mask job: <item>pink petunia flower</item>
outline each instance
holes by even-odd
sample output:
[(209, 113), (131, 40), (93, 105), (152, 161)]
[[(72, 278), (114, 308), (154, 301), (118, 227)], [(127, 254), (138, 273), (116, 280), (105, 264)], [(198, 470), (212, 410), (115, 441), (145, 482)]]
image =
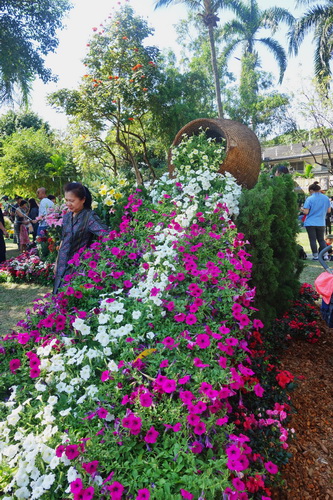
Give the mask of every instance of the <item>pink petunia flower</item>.
[(183, 313), (179, 313), (174, 316), (174, 320), (177, 322), (181, 322), (185, 321), (186, 315)]
[(185, 320), (186, 324), (191, 325), (195, 324), (197, 321), (197, 316), (196, 318), (195, 314), (189, 314), (187, 315)]
[(140, 489), (139, 488), (138, 493), (136, 497), (136, 500), (149, 500), (150, 498), (150, 491), (148, 489), (144, 488), (145, 489)]
[(200, 454), (202, 451), (204, 447), (199, 441), (194, 441), (191, 446), (191, 451), (196, 454)]
[(167, 393), (171, 393), (175, 391), (176, 389), (176, 381), (172, 379), (168, 379), (166, 378), (162, 383), (162, 390)]
[(122, 494), (124, 490), (124, 486), (120, 483), (116, 481), (114, 481), (111, 485), (107, 486), (108, 491), (110, 492), (110, 496), (111, 500), (121, 500)]
[(184, 489), (180, 489), (180, 492), (183, 498), (185, 498), (187, 500), (192, 500), (194, 497), (195, 496), (188, 491)]
[(108, 414), (108, 410), (102, 407), (98, 409), (97, 413), (98, 417), (104, 419), (106, 418)]
[(205, 349), (210, 346), (210, 339), (208, 335), (206, 334), (199, 334), (196, 339), (196, 343), (199, 348), (201, 349)]
[(270, 461), (265, 463), (264, 464), (264, 465), (267, 471), (272, 474), (276, 474), (278, 473), (278, 469), (277, 465), (276, 465)]
[(211, 366), (208, 364), (206, 364), (202, 362), (200, 358), (196, 357), (195, 359), (194, 357), (193, 363), (195, 367), (200, 368), (205, 368)]
[(193, 430), (195, 434), (200, 435), (204, 434), (206, 431), (206, 426), (204, 422), (200, 421), (195, 426)]
[(188, 375), (187, 375), (183, 377), (178, 380), (178, 384), (183, 385), (189, 382), (191, 377)]
[(39, 368), (37, 367), (35, 367), (30, 370), (29, 375), (31, 378), (35, 378), (39, 377), (41, 372)]
[(96, 460), (91, 462), (85, 463), (83, 463), (82, 466), (87, 473), (90, 474), (94, 474), (97, 470), (99, 462), (99, 461)]
[(110, 378), (110, 372), (108, 370), (104, 370), (106, 371), (103, 371), (100, 378), (102, 382), (104, 382)]
[(254, 385), (253, 389), (255, 393), (258, 397), (262, 397), (265, 391), (262, 386), (258, 383), (259, 384)]
[(65, 446), (63, 445), (59, 445), (56, 449), (56, 455), (59, 459), (63, 454), (63, 453), (65, 450)]
[(149, 407), (151, 406), (153, 402), (152, 395), (149, 393), (142, 393), (144, 394), (140, 394), (140, 404), (144, 407)]
[(9, 365), (10, 371), (15, 374), (17, 369), (21, 366), (21, 363), (20, 359), (15, 358), (15, 359), (10, 360)]
[(83, 483), (81, 479), (79, 478), (77, 478), (77, 479), (71, 482), (70, 485), (70, 489), (71, 493), (76, 494), (74, 493), (79, 493), (83, 488)]
[(67, 445), (65, 449), (65, 454), (68, 459), (71, 460), (75, 459), (80, 453), (78, 445)]
[(155, 443), (159, 434), (159, 432), (155, 430), (154, 426), (152, 426), (148, 431), (144, 439), (145, 442), (151, 444)]
[(232, 478), (232, 483), (234, 487), (237, 491), (240, 491), (245, 490), (245, 483), (238, 478), (237, 477), (233, 479)]

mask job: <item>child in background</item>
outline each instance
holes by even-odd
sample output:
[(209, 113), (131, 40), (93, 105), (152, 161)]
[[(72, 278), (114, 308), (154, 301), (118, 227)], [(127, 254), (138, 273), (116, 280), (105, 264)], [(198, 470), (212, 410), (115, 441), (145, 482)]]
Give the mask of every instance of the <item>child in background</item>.
[[(327, 246), (329, 246), (333, 244), (333, 235), (331, 234), (327, 234), (325, 238), (325, 243), (326, 241)], [(333, 260), (332, 249), (329, 249), (326, 255), (328, 256), (328, 260), (332, 261)]]

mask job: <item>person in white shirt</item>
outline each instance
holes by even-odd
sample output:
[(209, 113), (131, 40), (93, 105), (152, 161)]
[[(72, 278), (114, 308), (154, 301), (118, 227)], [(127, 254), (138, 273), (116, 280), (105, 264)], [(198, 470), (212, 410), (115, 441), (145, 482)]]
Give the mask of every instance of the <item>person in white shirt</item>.
[[(46, 189), (43, 187), (41, 187), (37, 189), (37, 196), (40, 200), (38, 217), (39, 216), (46, 215), (51, 207), (55, 206), (54, 205), (53, 201), (47, 198)], [(47, 224), (42, 220), (39, 224), (37, 231), (37, 236), (39, 236), (45, 233), (47, 229)]]

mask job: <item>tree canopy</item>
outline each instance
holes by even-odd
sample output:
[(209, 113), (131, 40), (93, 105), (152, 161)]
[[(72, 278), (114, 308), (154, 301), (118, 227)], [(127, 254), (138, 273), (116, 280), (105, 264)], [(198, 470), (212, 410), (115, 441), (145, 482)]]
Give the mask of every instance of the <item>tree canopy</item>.
[(16, 87), (25, 101), (29, 93), (31, 83), (37, 75), (45, 83), (53, 79), (51, 70), (45, 67), (44, 58), (49, 52), (54, 52), (58, 45), (57, 30), (62, 28), (62, 20), (65, 13), (69, 10), (71, 6), (68, 0), (0, 0), (0, 102), (12, 100)]

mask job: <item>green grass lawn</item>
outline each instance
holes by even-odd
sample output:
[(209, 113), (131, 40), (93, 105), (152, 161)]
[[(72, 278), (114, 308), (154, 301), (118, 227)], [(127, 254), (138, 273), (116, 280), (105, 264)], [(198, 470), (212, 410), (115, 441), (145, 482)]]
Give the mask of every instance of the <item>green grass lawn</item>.
[[(305, 266), (299, 280), (303, 283), (306, 282), (314, 286), (314, 282), (318, 275), (325, 271), (321, 264), (317, 261), (312, 261), (312, 254), (309, 243), (308, 236), (305, 229), (303, 227), (301, 231), (298, 235), (297, 240), (299, 244), (303, 246), (304, 249), (308, 256), (308, 260), (305, 261)], [(333, 262), (328, 262), (329, 266), (333, 269)]]
[[(51, 291), (49, 287), (21, 282), (23, 283), (0, 283), (0, 337), (11, 331), (19, 320), (24, 318), (26, 309), (32, 304), (33, 300)], [(6, 255), (7, 259), (18, 256), (19, 252), (16, 245), (10, 240), (6, 240)]]

